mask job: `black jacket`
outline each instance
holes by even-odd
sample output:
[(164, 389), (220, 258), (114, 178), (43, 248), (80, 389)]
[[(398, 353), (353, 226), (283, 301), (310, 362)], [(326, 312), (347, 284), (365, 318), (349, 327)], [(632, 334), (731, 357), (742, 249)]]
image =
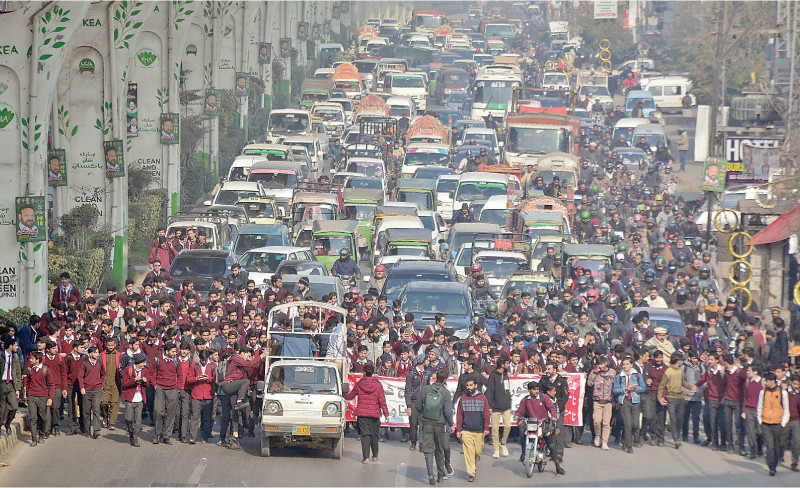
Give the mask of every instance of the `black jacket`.
[(501, 373), (496, 369), (491, 372), (487, 381), (487, 387), (486, 394), (490, 407), (494, 411), (505, 411), (511, 409), (511, 395), (509, 378), (507, 372)]
[(541, 390), (544, 394), (550, 389), (551, 385), (555, 385), (557, 404), (559, 412), (563, 412), (566, 404), (569, 398), (568, 384), (566, 379), (559, 374), (553, 382), (549, 377), (543, 376), (540, 381)]
[(407, 407), (413, 407), (416, 397), (422, 386), (430, 383), (430, 376), (427, 372), (420, 373), (416, 366), (406, 375), (405, 394), (404, 394)]

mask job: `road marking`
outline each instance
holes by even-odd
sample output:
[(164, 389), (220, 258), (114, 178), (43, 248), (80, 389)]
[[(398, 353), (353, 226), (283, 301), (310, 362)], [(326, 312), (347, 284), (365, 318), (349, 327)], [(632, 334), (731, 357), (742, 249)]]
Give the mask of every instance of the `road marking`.
[(202, 476), (207, 465), (207, 458), (203, 457), (194, 469), (192, 473), (188, 479), (188, 483), (195, 485), (199, 484), (200, 479)]
[(398, 465), (395, 486), (396, 488), (400, 488), (405, 487), (406, 475), (407, 467), (406, 463), (402, 463)]

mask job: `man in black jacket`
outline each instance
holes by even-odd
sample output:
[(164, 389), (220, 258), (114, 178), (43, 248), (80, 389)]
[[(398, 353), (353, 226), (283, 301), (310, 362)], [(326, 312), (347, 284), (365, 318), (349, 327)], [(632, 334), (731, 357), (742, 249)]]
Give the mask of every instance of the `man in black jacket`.
[[(486, 394), (491, 410), (491, 426), (493, 449), (493, 458), (499, 458), (501, 454), (505, 457), (509, 455), (506, 445), (511, 429), (511, 393), (509, 377), (507, 371), (508, 357), (502, 357), (497, 360), (496, 368), (491, 373), (487, 381), (487, 389)], [(501, 417), (503, 422), (503, 436), (501, 441), (499, 434), (499, 424)]]
[(414, 368), (406, 375), (405, 396), (407, 411), (409, 418), (409, 428), (403, 428), (403, 438), (408, 437), (410, 440), (410, 450), (415, 450), (418, 437), (417, 430), (419, 424), (419, 413), (414, 407), (415, 401), (422, 386), (430, 383), (430, 376), (426, 371), (426, 356), (422, 354), (414, 359)]
[[(454, 471), (449, 463), (449, 436), (445, 432), (445, 425), (452, 425), (453, 415), (453, 401), (450, 393), (444, 385), (449, 375), (447, 371), (443, 369), (436, 372), (436, 382), (432, 384), (423, 386), (415, 399), (414, 408), (420, 416), (421, 433), (420, 438), (420, 449), (425, 455), (429, 484), (433, 485), (453, 475)], [(435, 409), (433, 405), (434, 398), (438, 398), (438, 403)], [(435, 479), (433, 473), (437, 474)]]
[(565, 407), (569, 399), (568, 383), (566, 379), (558, 374), (556, 363), (548, 363), (545, 367), (545, 373), (540, 382), (542, 392), (548, 392), (553, 386), (556, 391), (556, 401), (558, 409), (558, 419), (557, 428), (561, 431), (560, 440), (561, 447), (571, 447), (571, 443), (564, 442), (568, 437), (565, 432), (564, 421)]

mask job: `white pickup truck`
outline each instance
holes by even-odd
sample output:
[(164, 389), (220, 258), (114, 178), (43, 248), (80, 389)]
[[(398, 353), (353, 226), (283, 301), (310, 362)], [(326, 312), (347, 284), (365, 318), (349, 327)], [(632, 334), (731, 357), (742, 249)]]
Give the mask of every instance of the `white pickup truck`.
[[(316, 357), (305, 357), (278, 355), (270, 356), (264, 382), (259, 382), (258, 388), (263, 400), (261, 416), (261, 456), (270, 457), (272, 448), (299, 445), (332, 449), (334, 459), (340, 459), (343, 451), (346, 401), (343, 397), (349, 386), (345, 375), (349, 369), (346, 351), (346, 332), (342, 323), (331, 332), (313, 334), (328, 346)], [(272, 343), (279, 342), (284, 353), (291, 353), (289, 342), (307, 340), (309, 334), (305, 332), (281, 332), (273, 330), (276, 314), (301, 305), (314, 309), (320, 318), (319, 323), (323, 325), (325, 317), (335, 314), (345, 317), (346, 312), (343, 308), (317, 302), (302, 301), (279, 305), (271, 309), (268, 319), (268, 335)]]

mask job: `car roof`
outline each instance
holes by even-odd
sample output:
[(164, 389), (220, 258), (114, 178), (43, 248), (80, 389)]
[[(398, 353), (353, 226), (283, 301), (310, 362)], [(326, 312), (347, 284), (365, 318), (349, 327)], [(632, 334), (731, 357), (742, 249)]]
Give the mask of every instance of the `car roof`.
[(469, 127), (464, 130), (464, 134), (472, 133), (485, 134), (493, 134), (495, 133), (492, 129), (483, 127)]
[(358, 222), (354, 220), (317, 220), (313, 222), (312, 233), (323, 232), (331, 232), (354, 233), (358, 230)]
[(338, 277), (327, 275), (310, 275), (302, 274), (304, 275), (292, 274), (285, 274), (280, 276), (284, 283), (294, 283), (298, 282), (302, 278), (306, 278), (309, 280), (309, 284), (312, 285), (316, 283), (321, 284), (334, 284), (338, 281)]
[[(467, 286), (463, 283), (457, 282), (442, 282), (420, 281), (409, 281), (404, 288), (404, 292), (421, 290), (430, 291), (432, 290), (437, 291), (461, 293), (466, 293), (468, 290)], [(396, 264), (393, 268), (394, 269), (405, 263), (402, 261)], [(431, 263), (428, 261), (421, 261), (421, 263)]]
[(205, 257), (226, 258), (230, 256), (230, 252), (225, 250), (201, 249), (185, 249), (177, 255), (184, 257), (188, 256), (195, 257)]
[(271, 234), (278, 233), (285, 229), (285, 226), (282, 224), (263, 224), (249, 223), (251, 224), (246, 224), (240, 227), (238, 231), (238, 235), (247, 234)]
[(450, 271), (450, 267), (446, 261), (436, 260), (417, 261), (413, 260), (407, 261), (399, 261), (392, 269), (392, 271), (399, 269), (410, 272), (423, 271)]
[(219, 190), (254, 190), (259, 188), (259, 182), (235, 181), (224, 181), (221, 186)]
[(308, 251), (308, 248), (292, 246), (265, 246), (248, 250), (245, 254), (258, 252), (261, 253), (286, 253), (302, 251)]
[(390, 228), (386, 230), (386, 237), (387, 241), (400, 240), (407, 240), (424, 241), (430, 243), (431, 233), (428, 229), (402, 228)]
[(503, 173), (472, 172), (466, 172), (461, 174), (461, 180), (466, 181), (484, 182), (491, 183), (507, 183), (508, 179), (508, 175)]

